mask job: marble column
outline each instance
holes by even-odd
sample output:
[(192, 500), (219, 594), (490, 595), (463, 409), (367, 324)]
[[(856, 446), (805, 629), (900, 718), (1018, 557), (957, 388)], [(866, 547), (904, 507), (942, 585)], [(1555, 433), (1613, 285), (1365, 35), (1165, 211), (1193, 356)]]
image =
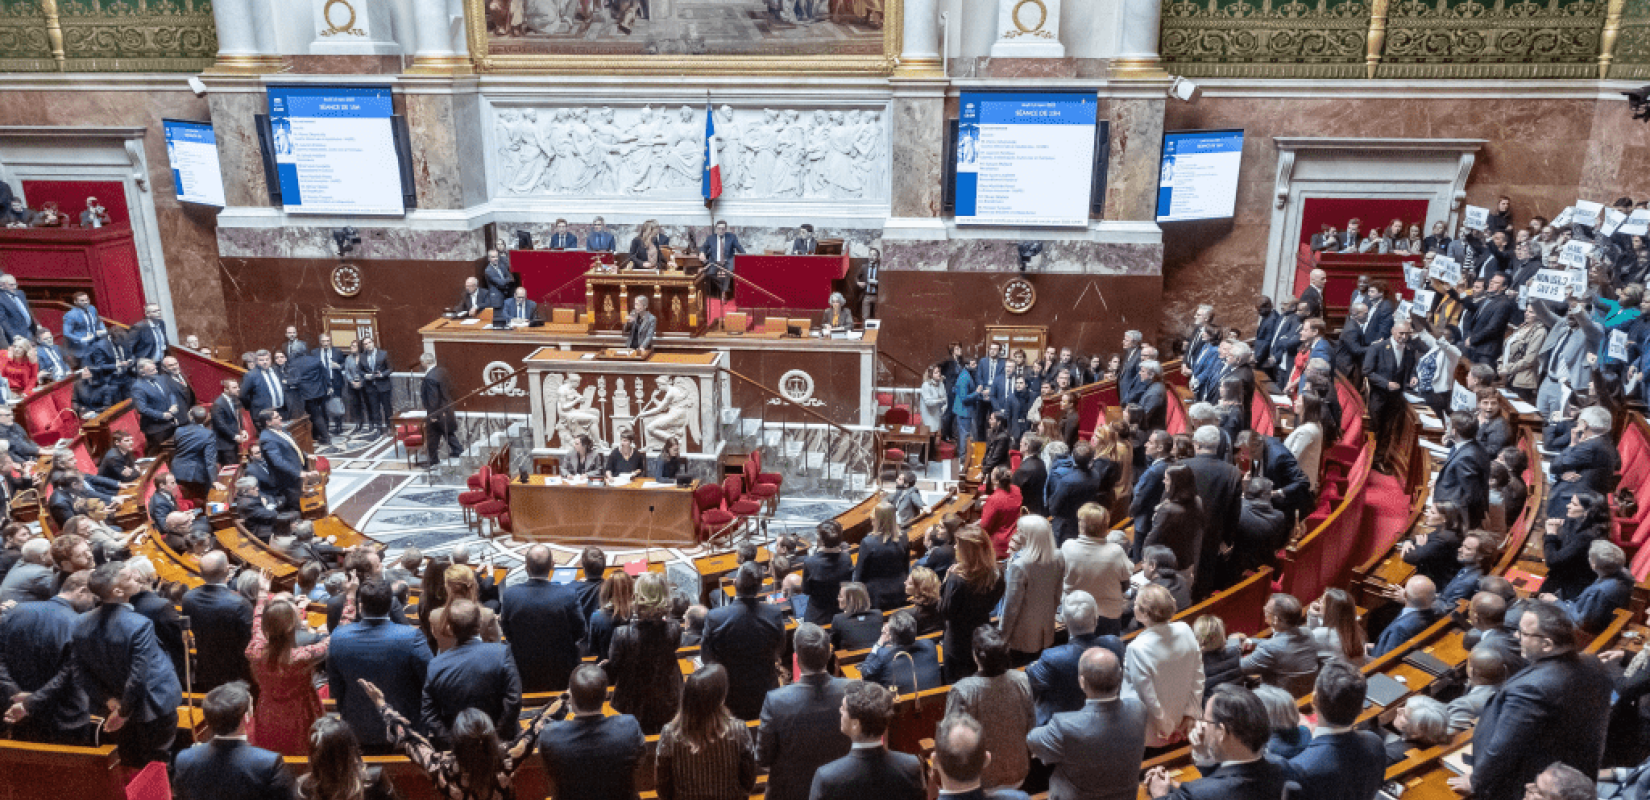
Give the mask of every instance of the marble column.
[(892, 139), (890, 158), (891, 181), (890, 214), (884, 224), (882, 234), (885, 265), (895, 258), (932, 267), (945, 261), (932, 247), (948, 237), (946, 222), (942, 217), (945, 134), (945, 95), (948, 81), (941, 79), (911, 80), (896, 78), (890, 82), (893, 93), (889, 108)]
[(1103, 117), (1108, 121), (1110, 146), (1103, 219), (1107, 221), (1155, 221), (1157, 191), (1167, 97), (1168, 79), (1129, 82), (1126, 89), (1114, 90), (1110, 96), (1102, 95)]
[(902, 15), (903, 36), (901, 53), (895, 76), (900, 77), (935, 77), (943, 75), (943, 63), (939, 52), (940, 38), (938, 15), (938, 0), (904, 0)]
[(1109, 64), (1109, 76), (1119, 78), (1131, 78), (1135, 77), (1156, 78), (1166, 74), (1161, 65), (1158, 49), (1161, 24), (1161, 0), (1122, 0), (1122, 23), (1119, 30), (1119, 51)]
[(449, 14), (446, 0), (412, 0), (416, 32), (416, 47), (410, 73), (448, 73), (469, 71), (469, 59), (453, 50), (449, 30)]
[(262, 72), (279, 65), (279, 58), (265, 53), (257, 44), (256, 19), (253, 8), (253, 0), (214, 0), (212, 8), (219, 46), (218, 57), (213, 69), (217, 71), (250, 72)]

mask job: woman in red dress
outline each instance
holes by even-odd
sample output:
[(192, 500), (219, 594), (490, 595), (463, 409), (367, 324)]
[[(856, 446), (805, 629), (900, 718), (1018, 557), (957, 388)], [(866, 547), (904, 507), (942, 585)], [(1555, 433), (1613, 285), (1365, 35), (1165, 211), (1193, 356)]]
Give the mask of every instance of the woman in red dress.
[[(325, 658), (329, 643), (327, 639), (299, 648), (295, 644), (301, 610), (285, 594), (272, 600), (269, 594), (269, 577), (260, 575), (261, 590), (254, 611), (253, 637), (245, 652), (260, 694), (254, 713), (254, 725), (249, 737), (251, 744), (289, 756), (307, 756), (309, 732), (315, 720), (322, 716), (322, 704), (314, 684), (315, 669)], [(344, 590), (347, 598), (340, 625), (354, 620), (357, 578), (352, 577)]]
[(0, 377), (4, 378), (14, 396), (19, 397), (33, 391), (37, 387), (39, 374), (37, 358), (33, 345), (23, 338), (18, 336), (10, 345), (6, 352), (0, 354)]
[(1010, 543), (1015, 533), (1023, 502), (1021, 490), (1011, 482), (1011, 474), (1007, 466), (998, 466), (990, 474), (991, 490), (983, 506), (980, 521), (981, 528), (990, 538), (995, 555), (999, 561), (1007, 557)]

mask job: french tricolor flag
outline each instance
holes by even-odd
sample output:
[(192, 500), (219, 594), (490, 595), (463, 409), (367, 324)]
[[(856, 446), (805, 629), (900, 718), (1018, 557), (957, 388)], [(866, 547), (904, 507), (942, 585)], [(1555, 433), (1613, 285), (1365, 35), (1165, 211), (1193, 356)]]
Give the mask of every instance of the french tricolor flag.
[(704, 162), (704, 170), (702, 178), (702, 194), (708, 207), (722, 192), (723, 188), (718, 159), (714, 109), (707, 99)]

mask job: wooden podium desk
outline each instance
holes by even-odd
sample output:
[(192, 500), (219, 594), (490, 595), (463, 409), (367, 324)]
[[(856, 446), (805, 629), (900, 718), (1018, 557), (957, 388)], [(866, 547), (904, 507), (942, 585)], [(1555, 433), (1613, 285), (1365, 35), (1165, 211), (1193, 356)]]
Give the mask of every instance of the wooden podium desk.
[(585, 299), (587, 316), (598, 330), (621, 331), (631, 310), (632, 297), (639, 294), (649, 296), (649, 310), (656, 316), (658, 333), (694, 333), (700, 324), (702, 299), (698, 291), (697, 277), (680, 272), (653, 270), (627, 270), (613, 273), (592, 271), (585, 274)]
[(623, 486), (566, 483), (552, 484), (553, 476), (533, 475), (527, 483), (511, 483), (510, 507), (514, 536), (520, 539), (570, 545), (629, 547), (694, 547), (697, 543), (692, 497), (693, 487), (664, 486), (644, 489), (647, 480), (637, 479)]

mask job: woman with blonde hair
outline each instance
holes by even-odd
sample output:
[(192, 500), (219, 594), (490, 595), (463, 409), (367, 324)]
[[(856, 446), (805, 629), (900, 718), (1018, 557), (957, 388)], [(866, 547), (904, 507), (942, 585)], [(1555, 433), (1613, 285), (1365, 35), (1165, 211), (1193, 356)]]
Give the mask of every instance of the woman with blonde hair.
[(1218, 616), (1211, 614), (1202, 614), (1193, 622), (1193, 630), (1201, 652), (1204, 680), (1204, 701), (1216, 686), (1228, 683), (1240, 683), (1243, 679), (1241, 668), (1241, 649), (1227, 638), (1223, 622)]
[(0, 355), (0, 377), (4, 377), (13, 395), (20, 397), (34, 390), (38, 384), (39, 374), (38, 358), (33, 344), (26, 337), (18, 336), (13, 339), (6, 352)]
[(643, 223), (641, 230), (630, 244), (628, 269), (656, 269), (661, 267), (660, 247), (668, 242), (668, 238), (663, 237), (659, 223), (654, 220), (648, 220)]
[(838, 604), (842, 611), (834, 616), (830, 624), (831, 649), (839, 651), (863, 650), (877, 643), (883, 628), (883, 614), (873, 606), (865, 584), (857, 582), (844, 582), (839, 591)]
[(925, 566), (912, 566), (904, 586), (907, 600), (912, 607), (913, 616), (916, 618), (919, 636), (944, 629), (944, 617), (938, 612), (942, 585), (937, 573)]
[[(462, 599), (480, 603), (478, 582), (473, 569), (466, 565), (456, 564), (447, 568), (443, 575), (447, 598), (444, 604), (430, 613), (430, 630), (437, 643), (437, 653), (444, 652), (458, 645), (447, 619), (447, 609), (456, 601)], [(495, 612), (483, 606), (481, 610), (480, 632), (484, 642), (496, 643), (502, 640), (501, 627)]]
[(1176, 741), (1188, 733), (1202, 712), (1205, 677), (1202, 648), (1191, 626), (1173, 619), (1178, 610), (1176, 602), (1166, 587), (1148, 584), (1141, 588), (1135, 600), (1135, 617), (1145, 626), (1127, 648), (1124, 661), (1125, 677), (1145, 706), (1148, 719), (1147, 746), (1158, 747)]
[(749, 796), (757, 780), (756, 752), (747, 726), (728, 712), (725, 706), (729, 683), (726, 669), (717, 663), (702, 667), (688, 678), (681, 697), (680, 710), (663, 729), (658, 744), (655, 766), (655, 781), (659, 800), (742, 800)]
[(1090, 439), (1095, 458), (1111, 461), (1115, 466), (1119, 474), (1116, 485), (1122, 487), (1132, 487), (1134, 481), (1132, 448), (1125, 433), (1128, 429), (1128, 423), (1122, 420), (1097, 426)]
[(1017, 525), (1016, 549), (1006, 566), (1006, 589), (1000, 625), (1015, 664), (1028, 664), (1054, 641), (1057, 613), (1062, 595), (1064, 560), (1056, 546), (1049, 522), (1041, 516), (1027, 515), (1019, 519)]
[(1006, 590), (992, 550), (991, 542), (978, 525), (970, 524), (959, 529), (956, 539), (957, 564), (950, 569), (942, 588), (939, 610), (945, 621), (944, 652), (944, 669), (946, 683), (953, 683), (974, 673), (975, 667), (972, 657), (972, 638), (975, 629), (990, 622), (991, 613)]
[(614, 570), (602, 583), (598, 593), (599, 608), (592, 614), (589, 620), (586, 655), (604, 658), (608, 654), (612, 638), (617, 627), (624, 624), (631, 618), (635, 580), (623, 570)]
[[(258, 692), (250, 744), (290, 756), (302, 756), (308, 753), (308, 734), (315, 721), (322, 716), (322, 705), (314, 683), (315, 668), (326, 658), (329, 638), (299, 648), (295, 643), (303, 611), (285, 593), (272, 599), (269, 593), (270, 579), (267, 573), (260, 573), (258, 599), (253, 610), (254, 624), (251, 641), (245, 651)], [(346, 600), (339, 624), (351, 622), (355, 615), (355, 593), (359, 579), (351, 575), (345, 589)], [(299, 602), (307, 606), (307, 599)]]
[(612, 705), (615, 710), (635, 716), (644, 733), (650, 735), (657, 733), (676, 715), (681, 698), (683, 679), (675, 653), (680, 644), (682, 628), (668, 620), (672, 600), (665, 575), (646, 571), (636, 581), (629, 622), (614, 631), (606, 660), (601, 663), (613, 684)]
[(902, 604), (904, 582), (909, 569), (909, 549), (908, 540), (897, 524), (895, 506), (886, 502), (878, 504), (873, 513), (873, 530), (860, 544), (859, 554), (852, 573), (852, 580), (863, 584), (868, 593), (871, 607), (881, 610), (892, 610)]

